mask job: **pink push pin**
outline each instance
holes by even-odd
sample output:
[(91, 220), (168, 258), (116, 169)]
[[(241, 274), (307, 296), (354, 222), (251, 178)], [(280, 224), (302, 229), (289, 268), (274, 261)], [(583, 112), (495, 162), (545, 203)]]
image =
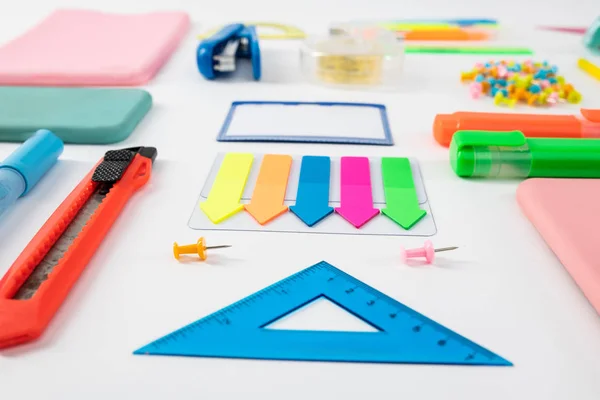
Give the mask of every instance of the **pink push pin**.
[(553, 105), (557, 104), (559, 99), (559, 96), (557, 92), (554, 92), (550, 93), (547, 99), (547, 103), (552, 106)]
[(473, 82), (470, 87), (470, 93), (472, 98), (475, 99), (479, 98), (481, 95), (483, 91), (482, 84), (479, 82)]
[(432, 263), (435, 257), (435, 253), (440, 252), (449, 251), (457, 249), (459, 247), (449, 247), (434, 249), (433, 245), (431, 241), (427, 240), (424, 244), (423, 248), (410, 249), (406, 249), (402, 246), (400, 247), (401, 259), (404, 264), (410, 258), (424, 257), (428, 264)]
[(508, 71), (508, 69), (503, 65), (499, 65), (497, 69), (497, 73), (500, 78), (504, 78), (507, 77)]

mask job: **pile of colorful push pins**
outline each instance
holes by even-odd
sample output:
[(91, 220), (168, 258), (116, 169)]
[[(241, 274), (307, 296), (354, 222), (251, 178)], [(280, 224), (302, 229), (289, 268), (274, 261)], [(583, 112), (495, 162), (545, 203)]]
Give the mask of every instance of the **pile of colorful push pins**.
[(485, 63), (477, 63), (471, 71), (461, 73), (461, 81), (470, 83), (470, 94), (475, 99), (485, 95), (493, 97), (495, 105), (514, 107), (519, 101), (532, 106), (552, 106), (562, 102), (566, 102), (575, 104), (581, 102), (581, 94), (570, 84), (565, 82), (564, 77), (557, 75), (558, 67), (550, 65), (546, 62), (533, 62), (529, 60), (521, 63), (510, 61), (492, 61)]

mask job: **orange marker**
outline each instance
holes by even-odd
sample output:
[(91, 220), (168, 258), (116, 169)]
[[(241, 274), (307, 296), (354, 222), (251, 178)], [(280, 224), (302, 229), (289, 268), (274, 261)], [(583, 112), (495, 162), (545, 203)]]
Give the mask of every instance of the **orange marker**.
[(595, 110), (589, 109), (580, 109), (583, 119), (575, 115), (514, 114), (504, 113), (458, 112), (451, 114), (438, 114), (434, 120), (433, 129), (434, 138), (442, 145), (448, 147), (455, 132), (461, 130), (511, 131), (516, 130), (521, 131), (526, 137), (551, 138), (600, 138), (600, 109)]
[(472, 30), (468, 30), (460, 28), (453, 29), (442, 29), (420, 30), (415, 30), (403, 33), (404, 40), (417, 41), (459, 41), (482, 40), (487, 40), (489, 37), (488, 33), (482, 31)]
[(288, 207), (283, 204), (287, 187), (287, 184), (292, 162), (292, 157), (288, 155), (264, 155), (259, 174), (250, 203), (244, 206), (248, 212), (259, 224), (264, 225), (287, 211)]

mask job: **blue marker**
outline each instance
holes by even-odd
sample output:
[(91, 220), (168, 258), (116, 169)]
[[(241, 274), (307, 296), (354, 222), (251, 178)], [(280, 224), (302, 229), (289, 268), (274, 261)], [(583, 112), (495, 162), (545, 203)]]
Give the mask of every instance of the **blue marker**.
[(330, 158), (325, 156), (303, 156), (302, 161), (296, 201), (295, 205), (289, 207), (290, 211), (303, 221), (307, 226), (311, 227), (328, 216), (333, 212), (333, 208), (329, 206), (330, 172)]
[(28, 193), (37, 183), (42, 177), (56, 162), (63, 150), (63, 141), (48, 130), (39, 130), (6, 159), (0, 165), (0, 215), (14, 203), (20, 197)]

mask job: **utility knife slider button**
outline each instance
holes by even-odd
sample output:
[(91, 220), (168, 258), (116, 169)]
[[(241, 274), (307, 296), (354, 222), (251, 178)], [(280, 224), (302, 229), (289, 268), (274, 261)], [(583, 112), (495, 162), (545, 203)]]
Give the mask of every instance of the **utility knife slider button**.
[(115, 150), (113, 151), (109, 151), (105, 154), (104, 159), (97, 167), (92, 177), (92, 181), (102, 183), (115, 183), (120, 179), (132, 160), (136, 153), (129, 150)]

